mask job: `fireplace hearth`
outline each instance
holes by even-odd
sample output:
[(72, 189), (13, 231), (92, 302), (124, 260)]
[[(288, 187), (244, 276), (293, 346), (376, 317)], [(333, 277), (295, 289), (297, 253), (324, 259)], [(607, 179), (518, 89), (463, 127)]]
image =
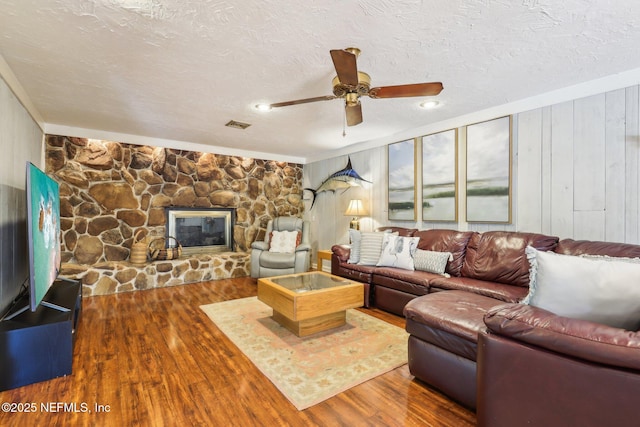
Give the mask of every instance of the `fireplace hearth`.
[[(235, 219), (235, 208), (197, 208), (171, 207), (166, 209), (166, 238), (173, 237), (178, 240), (183, 247), (183, 251), (185, 255), (193, 254), (219, 252), (234, 252), (233, 232)], [(169, 244), (175, 243), (169, 238)]]

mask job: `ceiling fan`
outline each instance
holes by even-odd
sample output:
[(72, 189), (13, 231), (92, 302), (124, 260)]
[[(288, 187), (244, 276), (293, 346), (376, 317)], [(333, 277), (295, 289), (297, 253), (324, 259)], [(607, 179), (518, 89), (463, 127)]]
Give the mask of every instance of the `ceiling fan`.
[(360, 96), (368, 96), (372, 98), (388, 98), (430, 96), (438, 95), (443, 89), (442, 82), (436, 82), (377, 87), (370, 88), (371, 79), (368, 74), (357, 69), (356, 59), (360, 53), (360, 49), (352, 47), (342, 50), (331, 50), (330, 52), (337, 75), (332, 81), (333, 95), (322, 96), (275, 103), (263, 106), (268, 109), (340, 98), (345, 99), (345, 113), (347, 126), (355, 126), (363, 121)]

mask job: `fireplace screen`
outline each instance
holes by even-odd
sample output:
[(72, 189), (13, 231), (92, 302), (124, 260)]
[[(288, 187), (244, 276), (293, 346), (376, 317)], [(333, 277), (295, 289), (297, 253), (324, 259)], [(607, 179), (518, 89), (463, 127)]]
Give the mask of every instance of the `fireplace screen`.
[(167, 218), (167, 236), (175, 237), (182, 245), (184, 254), (233, 251), (233, 226), (235, 209), (219, 208), (202, 209), (198, 208), (191, 209), (187, 208), (167, 208), (166, 214)]

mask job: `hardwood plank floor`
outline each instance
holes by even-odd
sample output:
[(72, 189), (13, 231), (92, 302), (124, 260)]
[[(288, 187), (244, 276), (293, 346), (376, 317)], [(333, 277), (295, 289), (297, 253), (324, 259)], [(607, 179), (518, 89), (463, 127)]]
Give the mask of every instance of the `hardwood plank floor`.
[[(31, 413), (0, 413), (0, 425), (5, 426), (200, 426), (234, 425), (245, 426), (471, 426), (476, 424), (475, 414), (414, 379), (410, 374), (406, 365), (364, 383), (303, 411), (297, 411), (266, 377), (239, 351), (198, 307), (203, 304), (256, 295), (256, 280), (248, 278), (239, 278), (105, 296), (85, 298), (75, 349), (72, 375), (0, 393), (0, 402), (36, 403), (36, 411)], [(404, 319), (376, 309), (362, 310), (400, 327), (404, 327)], [(41, 404), (58, 411), (44, 411)]]

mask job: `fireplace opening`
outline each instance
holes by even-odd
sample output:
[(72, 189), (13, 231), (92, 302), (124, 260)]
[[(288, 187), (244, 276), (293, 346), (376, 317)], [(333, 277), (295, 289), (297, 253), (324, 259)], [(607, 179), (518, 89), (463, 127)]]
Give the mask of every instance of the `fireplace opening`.
[[(178, 240), (183, 247), (183, 254), (192, 254), (218, 252), (229, 252), (234, 251), (233, 233), (235, 217), (235, 208), (194, 208), (172, 207), (166, 209), (166, 237), (173, 237)], [(169, 239), (169, 244), (176, 243)]]

